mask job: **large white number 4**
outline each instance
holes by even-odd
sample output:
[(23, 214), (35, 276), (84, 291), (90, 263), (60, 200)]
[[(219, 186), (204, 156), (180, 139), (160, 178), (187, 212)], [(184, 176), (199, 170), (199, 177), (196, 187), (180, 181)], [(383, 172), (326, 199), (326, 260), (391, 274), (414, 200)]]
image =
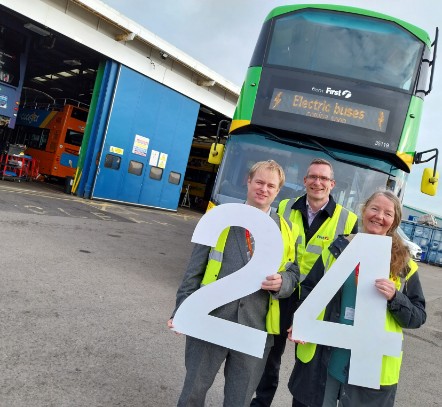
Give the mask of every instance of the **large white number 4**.
[[(292, 338), (308, 342), (351, 350), (349, 378), (348, 382), (355, 385), (373, 388), (379, 388), (382, 362), (383, 355), (400, 356), (402, 344), (402, 336), (398, 333), (389, 332), (385, 331), (386, 307), (386, 299), (376, 289), (374, 283), (376, 278), (389, 278), (391, 250), (391, 237), (358, 233), (336, 261), (307, 297), (294, 315), (293, 324)], [(353, 326), (318, 320), (318, 316), (327, 305), (359, 262), (360, 264)]]

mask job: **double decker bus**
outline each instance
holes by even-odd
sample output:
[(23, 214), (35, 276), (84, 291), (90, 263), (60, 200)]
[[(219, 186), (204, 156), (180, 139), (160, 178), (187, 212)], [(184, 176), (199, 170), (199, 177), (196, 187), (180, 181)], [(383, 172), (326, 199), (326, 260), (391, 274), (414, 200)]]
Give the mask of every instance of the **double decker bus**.
[[(254, 163), (261, 160), (273, 159), (283, 166), (286, 174), (286, 183), (274, 204), (283, 199), (297, 197), (304, 193), (303, 177), (312, 158), (325, 158), (333, 164), (336, 182), (333, 195), (337, 202), (355, 211), (359, 209), (361, 203), (376, 189), (388, 188), (402, 200), (407, 179), (413, 164), (434, 160), (434, 168), (425, 168), (421, 191), (434, 196), (437, 184), (437, 148), (419, 153), (415, 151), (425, 95), (431, 91), (436, 55), (438, 29), (433, 43), (424, 30), (396, 18), (363, 9), (331, 5), (294, 5), (279, 7), (271, 11), (264, 23), (248, 69), (231, 125), (209, 207), (223, 203), (244, 201), (247, 169)], [(212, 149), (214, 157), (218, 151)]]
[(44, 109), (40, 107), (21, 107), (18, 114), (14, 136), (15, 143), (27, 146), (25, 153), (38, 161), (39, 165), (39, 173), (48, 177), (62, 179), (68, 177), (74, 177), (76, 170), (88, 112), (87, 108), (67, 103), (51, 105)]

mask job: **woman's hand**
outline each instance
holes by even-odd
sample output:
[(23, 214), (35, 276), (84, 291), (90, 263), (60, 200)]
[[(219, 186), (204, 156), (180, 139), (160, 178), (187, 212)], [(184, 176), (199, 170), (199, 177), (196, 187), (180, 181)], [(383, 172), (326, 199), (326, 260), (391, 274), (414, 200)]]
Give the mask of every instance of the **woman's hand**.
[(384, 279), (376, 279), (375, 282), (375, 286), (378, 291), (389, 301), (390, 301), (394, 298), (396, 294), (396, 290), (395, 283), (392, 281), (388, 279), (382, 278)]

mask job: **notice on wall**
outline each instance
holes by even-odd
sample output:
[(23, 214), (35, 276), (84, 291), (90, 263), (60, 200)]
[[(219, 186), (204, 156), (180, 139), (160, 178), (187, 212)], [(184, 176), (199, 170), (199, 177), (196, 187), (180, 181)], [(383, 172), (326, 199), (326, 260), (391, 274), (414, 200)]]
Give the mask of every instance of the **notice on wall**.
[(168, 156), (169, 155), (165, 153), (161, 153), (159, 158), (158, 167), (164, 169), (166, 166)]
[(149, 162), (150, 167), (151, 166), (155, 166), (155, 168), (158, 164), (159, 155), (160, 153), (158, 151), (154, 150), (152, 150)]
[(110, 146), (110, 151), (111, 153), (115, 153), (118, 154), (123, 155), (124, 151), (124, 149), (118, 147), (112, 146)]
[(132, 153), (145, 157), (147, 156), (147, 153), (150, 139), (137, 134), (136, 133), (133, 146)]

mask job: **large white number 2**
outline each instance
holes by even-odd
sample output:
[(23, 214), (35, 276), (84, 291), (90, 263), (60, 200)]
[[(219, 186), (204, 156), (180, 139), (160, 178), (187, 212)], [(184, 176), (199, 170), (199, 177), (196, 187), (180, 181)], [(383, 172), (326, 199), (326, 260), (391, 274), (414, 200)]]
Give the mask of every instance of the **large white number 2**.
[(275, 273), (279, 268), (283, 252), (283, 246), (281, 234), (277, 225), (270, 217), (262, 211), (250, 206), (242, 204), (224, 204), (209, 211), (202, 217), (194, 231), (192, 242), (214, 247), (222, 231), (228, 226), (238, 226), (248, 229), (255, 239), (255, 249), (252, 259), (242, 268), (234, 273), (215, 282), (199, 289), (185, 300), (176, 312), (173, 321), (175, 331), (232, 349), (261, 358), (263, 354), (266, 340), (266, 332), (208, 315), (213, 310), (223, 305), (258, 291), (265, 277)]
[[(386, 299), (375, 289), (374, 282), (376, 278), (388, 278), (390, 267), (391, 245), (391, 238), (386, 236), (380, 236), (358, 233), (302, 304), (294, 315), (292, 337), (308, 342), (342, 348), (351, 349), (351, 355), (349, 377), (348, 383), (356, 385), (373, 388), (380, 388), (381, 367), (383, 355), (396, 356), (400, 355), (402, 343), (402, 336), (398, 333), (389, 332), (385, 331), (386, 305)], [(318, 316), (342, 285), (358, 263), (360, 264), (353, 326), (317, 320)]]

